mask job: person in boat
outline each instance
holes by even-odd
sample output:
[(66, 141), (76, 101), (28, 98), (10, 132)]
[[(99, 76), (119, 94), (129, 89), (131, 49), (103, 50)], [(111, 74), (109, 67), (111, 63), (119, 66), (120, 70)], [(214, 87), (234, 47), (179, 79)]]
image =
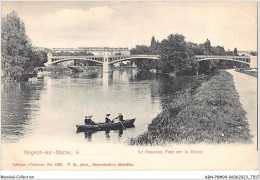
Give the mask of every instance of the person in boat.
[(105, 123), (111, 123), (112, 122), (109, 117), (110, 115), (111, 114), (106, 114)]
[(88, 116), (85, 116), (85, 125), (92, 125), (97, 124), (91, 119), (92, 117), (92, 115)]
[(114, 118), (117, 119), (120, 121), (124, 121), (123, 118), (123, 117), (122, 113), (118, 113), (118, 117)]

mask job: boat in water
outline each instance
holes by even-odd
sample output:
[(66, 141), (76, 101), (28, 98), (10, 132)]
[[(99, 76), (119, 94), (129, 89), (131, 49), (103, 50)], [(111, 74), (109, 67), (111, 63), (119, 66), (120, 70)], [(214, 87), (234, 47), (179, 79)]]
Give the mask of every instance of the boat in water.
[(77, 132), (81, 132), (91, 130), (97, 131), (108, 130), (112, 130), (122, 128), (129, 128), (134, 127), (135, 118), (133, 119), (127, 119), (122, 121), (111, 123), (100, 123), (85, 125), (76, 125), (77, 129)]

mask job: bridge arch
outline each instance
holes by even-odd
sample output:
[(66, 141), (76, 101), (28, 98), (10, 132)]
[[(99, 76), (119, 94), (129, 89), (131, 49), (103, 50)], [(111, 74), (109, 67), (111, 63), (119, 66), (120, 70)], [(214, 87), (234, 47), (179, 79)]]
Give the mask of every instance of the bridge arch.
[(61, 63), (66, 61), (77, 60), (91, 61), (94, 62), (101, 64), (103, 64), (103, 62), (97, 60), (86, 58), (66, 58), (64, 59), (58, 60), (51, 63), (52, 64), (56, 64)]
[(221, 60), (230, 61), (237, 62), (245, 64), (250, 65), (250, 62), (243, 61), (239, 60), (237, 60), (230, 58), (206, 58), (202, 59), (198, 59), (197, 61), (199, 62), (203, 61), (216, 60)]
[(156, 57), (147, 57), (143, 56), (145, 57), (129, 57), (121, 59), (119, 59), (109, 62), (108, 64), (112, 65), (112, 64), (124, 61), (132, 60), (137, 59), (144, 59), (157, 60), (160, 58)]

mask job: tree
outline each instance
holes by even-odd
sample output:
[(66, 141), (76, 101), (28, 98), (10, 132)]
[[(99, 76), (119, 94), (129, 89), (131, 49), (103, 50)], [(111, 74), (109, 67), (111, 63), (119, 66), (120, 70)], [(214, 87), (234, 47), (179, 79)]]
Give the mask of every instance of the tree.
[(212, 55), (225, 56), (226, 53), (224, 47), (222, 46), (218, 46), (210, 48), (212, 49)]
[(238, 56), (237, 48), (234, 48), (234, 55), (237, 56)]
[(257, 56), (257, 52), (253, 51), (249, 53), (251, 54), (249, 55), (256, 56)]
[(33, 50), (29, 52), (29, 55), (32, 62), (31, 61), (31, 66), (34, 67), (40, 67), (44, 66), (44, 63), (46, 63), (48, 58), (47, 56), (47, 52), (43, 50)]
[(235, 56), (234, 51), (230, 51), (229, 48), (227, 52), (226, 50), (226, 55), (229, 56)]
[(189, 49), (185, 41), (185, 37), (181, 34), (170, 34), (167, 39), (164, 39), (161, 43), (159, 50), (160, 59), (158, 62), (158, 67), (164, 72), (174, 72), (176, 75), (177, 73), (181, 74), (186, 71), (190, 70), (194, 67), (196, 68), (197, 64), (195, 60), (193, 52)]
[(151, 41), (150, 50), (151, 54), (158, 54), (159, 44), (160, 44), (157, 40), (157, 43), (154, 36), (153, 35)]
[[(136, 47), (130, 50), (130, 53), (134, 55), (135, 54), (158, 54), (159, 44), (160, 44), (157, 40), (156, 42), (154, 35), (151, 40), (151, 46), (141, 45), (136, 45)], [(148, 71), (149, 70), (157, 67), (157, 60), (145, 59), (141, 61), (136, 61), (136, 64), (138, 68), (144, 71)]]
[(151, 47), (156, 46), (156, 41), (154, 36), (152, 36), (151, 43)]
[(205, 52), (204, 51), (205, 55), (211, 55), (212, 51), (211, 43), (209, 39), (207, 39), (204, 44)]
[(139, 69), (143, 71), (147, 71), (151, 69), (155, 68), (156, 64), (156, 62), (157, 60), (148, 59), (144, 59), (141, 61), (136, 61), (136, 65)]
[(188, 41), (187, 45), (190, 50), (195, 54), (193, 55), (204, 55), (205, 49), (204, 51), (204, 46), (201, 44), (199, 45), (195, 43), (189, 42)]
[(1, 36), (1, 41), (2, 45), (1, 47), (2, 55), (1, 53), (2, 61), (2, 71), (4, 75), (15, 79), (19, 76), (32, 72), (35, 66), (33, 65), (35, 60), (35, 59), (31, 57), (29, 57), (33, 55), (32, 45), (31, 45), (30, 41), (25, 32), (25, 26), (23, 21), (17, 16), (16, 12), (13, 11), (5, 17), (2, 18), (2, 22), (1, 29), (2, 27)]
[(148, 46), (144, 45), (137, 45), (136, 47), (130, 50), (130, 53), (133, 54), (151, 54), (150, 48)]

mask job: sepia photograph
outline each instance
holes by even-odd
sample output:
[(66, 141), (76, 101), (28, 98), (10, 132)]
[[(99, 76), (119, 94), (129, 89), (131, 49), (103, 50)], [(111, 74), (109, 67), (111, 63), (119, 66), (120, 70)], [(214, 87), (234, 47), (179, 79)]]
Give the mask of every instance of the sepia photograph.
[[(258, 121), (257, 117), (258, 73), (258, 1), (187, 1), (183, 2), (177, 1), (1, 1), (1, 171), (22, 171), (43, 170), (49, 171), (66, 170), (94, 172), (101, 171), (184, 171), (196, 170), (203, 171), (217, 170), (222, 171), (250, 170), (252, 174), (234, 173), (220, 177), (213, 173), (203, 174), (202, 178), (209, 179), (223, 178), (230, 179), (258, 179)], [(5, 172), (1, 178), (36, 178), (22, 173), (17, 177)], [(51, 174), (42, 174), (41, 178), (50, 178)]]

